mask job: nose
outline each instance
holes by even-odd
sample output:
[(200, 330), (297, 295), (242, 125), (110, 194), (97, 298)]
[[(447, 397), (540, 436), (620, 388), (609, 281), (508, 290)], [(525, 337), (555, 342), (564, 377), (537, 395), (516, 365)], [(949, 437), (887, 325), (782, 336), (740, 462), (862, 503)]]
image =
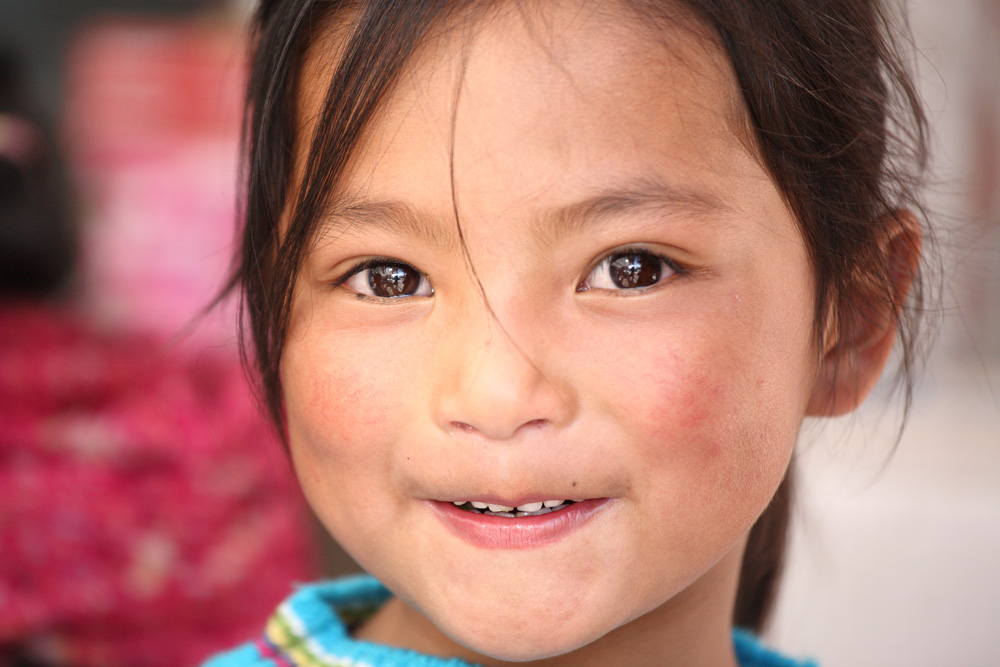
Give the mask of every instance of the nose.
[(571, 420), (575, 411), (575, 398), (566, 384), (544, 370), (553, 355), (546, 355), (549, 359), (540, 358), (525, 350), (496, 322), (492, 321), (484, 330), (456, 332), (449, 350), (445, 352), (447, 371), (441, 376), (442, 386), (437, 394), (436, 417), (439, 426), (449, 433), (474, 433), (489, 439), (499, 441), (511, 440), (528, 431), (543, 427), (563, 426)]

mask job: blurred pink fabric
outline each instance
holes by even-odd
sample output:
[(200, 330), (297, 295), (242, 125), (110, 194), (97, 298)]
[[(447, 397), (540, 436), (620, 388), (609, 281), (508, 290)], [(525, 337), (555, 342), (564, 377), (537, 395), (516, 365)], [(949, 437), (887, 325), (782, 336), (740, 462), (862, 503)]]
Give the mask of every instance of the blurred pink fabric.
[(316, 576), (301, 496), (282, 451), (257, 412), (232, 349), (189, 353), (136, 334), (109, 335), (94, 331), (69, 314), (39, 307), (0, 306), (0, 641), (21, 646), (51, 664), (156, 666), (195, 664), (209, 653), (258, 633), (269, 611), (290, 592), (292, 583)]
[[(243, 34), (239, 26), (211, 18), (176, 20), (108, 19), (88, 25), (74, 40), (66, 61), (66, 102), (62, 120), (62, 132), (81, 206), (81, 254), (80, 281), (88, 317), (117, 328), (172, 336), (212, 299), (226, 280), (236, 244), (238, 163), (245, 67)], [(230, 301), (203, 319), (184, 341), (202, 345), (235, 338), (235, 309)]]

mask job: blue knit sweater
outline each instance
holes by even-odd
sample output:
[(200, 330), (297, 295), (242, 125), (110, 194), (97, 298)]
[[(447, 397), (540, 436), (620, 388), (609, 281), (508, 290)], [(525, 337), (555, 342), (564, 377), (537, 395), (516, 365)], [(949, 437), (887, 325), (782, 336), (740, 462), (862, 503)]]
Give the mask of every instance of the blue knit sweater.
[[(210, 660), (202, 667), (476, 667), (460, 659), (444, 659), (417, 653), (412, 651), (353, 639), (347, 629), (358, 621), (367, 617), (390, 597), (390, 592), (371, 576), (358, 576), (303, 587), (282, 604), (269, 621), (262, 637)], [(816, 667), (815, 663), (791, 660), (766, 648), (750, 633), (737, 629), (733, 634), (735, 652), (741, 667)]]

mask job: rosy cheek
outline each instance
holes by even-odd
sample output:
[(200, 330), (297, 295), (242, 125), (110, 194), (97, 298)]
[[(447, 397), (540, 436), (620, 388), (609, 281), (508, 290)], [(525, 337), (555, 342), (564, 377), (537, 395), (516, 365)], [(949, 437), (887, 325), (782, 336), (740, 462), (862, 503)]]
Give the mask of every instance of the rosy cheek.
[(356, 446), (377, 436), (379, 425), (384, 421), (379, 418), (388, 412), (388, 399), (378, 383), (355, 369), (344, 368), (338, 363), (303, 364), (288, 375), (297, 379), (297, 387), (286, 387), (290, 421), (298, 421), (289, 425), (304, 435), (313, 448), (322, 449), (327, 456), (335, 453), (331, 449), (335, 447), (338, 452), (345, 452)]
[[(728, 409), (726, 402), (726, 388), (706, 375), (696, 373), (684, 379), (684, 391), (678, 398), (678, 406), (677, 417), (678, 425), (684, 432), (698, 433), (713, 429), (722, 413)], [(713, 441), (712, 444), (718, 447), (719, 443)]]
[(642, 433), (642, 441), (649, 442), (657, 455), (675, 459), (680, 456), (699, 459), (718, 456), (724, 449), (724, 435), (719, 432), (721, 416), (733, 409), (727, 403), (727, 388), (710, 370), (710, 366), (697, 357), (682, 359), (676, 352), (668, 350), (647, 358), (629, 374), (633, 391), (626, 403), (633, 406), (635, 425)]

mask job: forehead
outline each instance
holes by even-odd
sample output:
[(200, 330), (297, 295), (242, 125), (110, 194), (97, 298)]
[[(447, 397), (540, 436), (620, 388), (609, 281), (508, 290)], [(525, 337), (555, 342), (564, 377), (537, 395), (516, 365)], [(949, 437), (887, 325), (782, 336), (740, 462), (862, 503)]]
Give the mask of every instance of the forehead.
[[(416, 205), (431, 216), (450, 216), (460, 200), (464, 215), (491, 214), (521, 204), (569, 204), (589, 193), (639, 181), (658, 183), (701, 199), (721, 200), (748, 185), (770, 185), (744, 139), (745, 114), (730, 63), (709, 29), (677, 8), (674, 16), (651, 18), (619, 3), (538, 3), (503, 3), (477, 14), (470, 11), (437, 24), (407, 63), (361, 141), (353, 147), (351, 165), (336, 187), (339, 200), (354, 203), (371, 199)], [(339, 64), (347, 27), (341, 21), (315, 39), (300, 73), (297, 98), (300, 126), (296, 157), (300, 172), (332, 72)]]

